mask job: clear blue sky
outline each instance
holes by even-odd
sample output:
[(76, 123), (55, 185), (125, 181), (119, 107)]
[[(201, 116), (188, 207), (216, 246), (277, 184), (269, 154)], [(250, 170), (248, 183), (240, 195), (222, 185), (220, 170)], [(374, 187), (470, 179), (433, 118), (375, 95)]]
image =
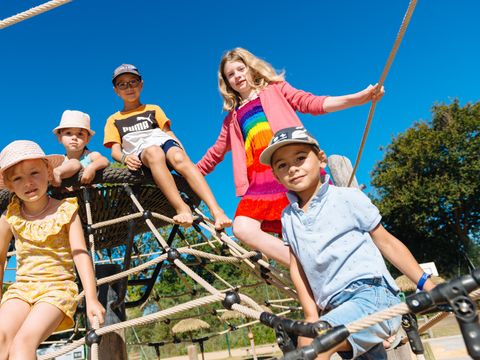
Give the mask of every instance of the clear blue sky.
[[(305, 1), (275, 0), (233, 2), (219, 1), (161, 1), (77, 0), (63, 6), (0, 31), (2, 82), (1, 88), (2, 126), (1, 147), (16, 139), (29, 139), (39, 142), (47, 153), (60, 153), (64, 151), (51, 132), (65, 109), (77, 109), (90, 113), (95, 134), (90, 147), (110, 157), (110, 152), (102, 146), (104, 122), (108, 116), (122, 106), (112, 89), (111, 72), (120, 63), (132, 63), (138, 66), (144, 77), (143, 103), (159, 104), (172, 121), (173, 129), (184, 144), (193, 161), (199, 160), (218, 135), (223, 117), (216, 79), (217, 67), (223, 52), (240, 45), (268, 61), (277, 69), (285, 69), (288, 81), (294, 86), (318, 94), (339, 95), (357, 91), (378, 80), (408, 5), (408, 1), (387, 1), (317, 0)], [(382, 158), (380, 146), (388, 144), (392, 136), (405, 130), (416, 120), (430, 118), (430, 107), (436, 102), (449, 102), (457, 96), (462, 104), (479, 99), (479, 25), (480, 2), (476, 1), (424, 1), (420, 0), (386, 82), (386, 95), (378, 105), (357, 177), (361, 183), (369, 184), (369, 175), (375, 162)], [(362, 107), (320, 117), (300, 116), (306, 127), (316, 136), (327, 153), (345, 155), (354, 161), (370, 107)], [(207, 179), (228, 215), (233, 216), (237, 202), (234, 193), (231, 157), (227, 157)], [(0, 19), (10, 16), (44, 2), (25, 0), (3, 0), (0, 4)]]

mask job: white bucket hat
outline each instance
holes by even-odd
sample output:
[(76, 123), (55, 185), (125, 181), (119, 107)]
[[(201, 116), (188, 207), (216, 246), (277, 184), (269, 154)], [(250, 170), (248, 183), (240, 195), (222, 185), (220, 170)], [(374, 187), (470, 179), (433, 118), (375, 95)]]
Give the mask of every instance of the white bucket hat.
[(54, 135), (58, 135), (59, 130), (66, 128), (81, 128), (87, 130), (92, 137), (95, 133), (94, 131), (90, 129), (90, 116), (87, 114), (80, 111), (74, 110), (65, 110), (62, 115), (60, 123), (53, 131)]
[(18, 140), (10, 143), (0, 152), (0, 188), (6, 188), (3, 176), (4, 171), (13, 166), (25, 160), (38, 159), (44, 159), (48, 161), (52, 169), (61, 165), (64, 160), (64, 155), (46, 155), (39, 145), (33, 141), (25, 140)]

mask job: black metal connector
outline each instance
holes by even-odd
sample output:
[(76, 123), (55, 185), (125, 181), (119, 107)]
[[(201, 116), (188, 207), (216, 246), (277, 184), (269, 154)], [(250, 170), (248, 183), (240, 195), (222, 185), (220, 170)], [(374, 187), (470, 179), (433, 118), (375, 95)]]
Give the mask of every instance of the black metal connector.
[(236, 304), (240, 304), (241, 299), (238, 293), (233, 291), (229, 291), (227, 292), (226, 292), (224, 300), (223, 299), (222, 304), (226, 309), (231, 310), (233, 305)]
[(167, 259), (171, 262), (172, 262), (180, 257), (180, 255), (179, 251), (175, 248), (170, 248), (167, 253)]
[(89, 331), (88, 331), (86, 336), (85, 339), (85, 343), (90, 347), (94, 344), (99, 344), (101, 340), (101, 336), (96, 333), (94, 329), (93, 329)]
[(317, 337), (313, 340), (312, 344), (287, 353), (284, 356), (284, 360), (312, 360), (316, 358), (318, 354), (322, 353), (332, 348), (347, 339), (350, 334), (348, 330), (345, 326), (341, 325), (342, 326), (337, 326), (326, 331), (324, 334)]
[(255, 255), (251, 257), (250, 258), (251, 261), (256, 262), (257, 262), (262, 259), (263, 255), (260, 251), (256, 250), (256, 255)]
[(142, 218), (145, 220), (150, 219), (152, 218), (152, 214), (150, 210), (144, 210), (143, 215), (142, 213)]
[(407, 335), (413, 353), (417, 355), (424, 354), (424, 348), (420, 336), (418, 332), (418, 326), (416, 318), (414, 314), (409, 313), (403, 315), (401, 324)]

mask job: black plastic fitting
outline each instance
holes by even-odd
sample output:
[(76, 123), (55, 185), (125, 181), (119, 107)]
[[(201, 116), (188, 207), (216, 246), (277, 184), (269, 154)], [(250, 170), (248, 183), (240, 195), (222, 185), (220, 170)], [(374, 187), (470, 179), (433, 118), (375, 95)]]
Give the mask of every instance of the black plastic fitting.
[(86, 336), (85, 339), (85, 343), (90, 347), (94, 344), (99, 344), (101, 340), (101, 336), (96, 333), (95, 330), (91, 329), (93, 330), (88, 331)]
[(231, 310), (233, 305), (236, 304), (240, 304), (241, 299), (238, 293), (233, 291), (228, 291), (227, 293), (226, 291), (225, 297), (222, 301), (222, 304), (226, 309)]
[(180, 255), (179, 251), (175, 248), (170, 248), (167, 253), (167, 259), (171, 262), (172, 262), (180, 257)]
[(144, 210), (143, 215), (142, 213), (142, 218), (145, 220), (153, 218), (152, 217), (152, 212), (149, 210)]

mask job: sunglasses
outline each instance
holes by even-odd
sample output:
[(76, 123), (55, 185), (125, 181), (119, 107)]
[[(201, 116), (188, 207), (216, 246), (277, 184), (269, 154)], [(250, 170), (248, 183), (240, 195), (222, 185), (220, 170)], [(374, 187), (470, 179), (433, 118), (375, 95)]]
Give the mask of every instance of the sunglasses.
[(141, 79), (132, 79), (132, 80), (121, 82), (116, 83), (116, 87), (121, 90), (125, 90), (129, 88), (128, 87), (134, 88), (138, 87), (141, 81)]

